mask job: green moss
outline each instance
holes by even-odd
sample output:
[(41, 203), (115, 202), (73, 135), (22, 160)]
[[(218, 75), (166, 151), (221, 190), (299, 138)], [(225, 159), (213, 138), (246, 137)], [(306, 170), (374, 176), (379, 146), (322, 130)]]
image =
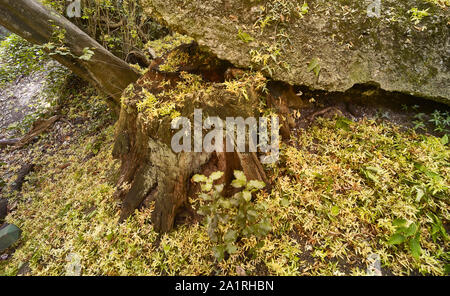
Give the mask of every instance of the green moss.
[(150, 48), (155, 52), (157, 57), (160, 57), (172, 50), (183, 44), (189, 44), (193, 42), (192, 38), (178, 33), (174, 33), (172, 34), (167, 36), (163, 38), (148, 42), (145, 46), (146, 48)]
[[(64, 275), (67, 255), (71, 253), (81, 255), (82, 275), (208, 275), (212, 273), (235, 275), (238, 265), (250, 275), (259, 274), (256, 266), (265, 265), (271, 275), (309, 275), (364, 274), (369, 253), (378, 253), (384, 266), (395, 274), (410, 274), (413, 270), (436, 275), (443, 274), (448, 242), (439, 237), (434, 241), (431, 235), (432, 219), (426, 214), (431, 210), (446, 224), (450, 219), (448, 203), (450, 171), (448, 165), (450, 150), (436, 137), (419, 135), (409, 131), (401, 131), (397, 126), (366, 120), (348, 125), (349, 130), (340, 128), (336, 120), (318, 119), (315, 125), (288, 144), (282, 146), (282, 159), (271, 175), (274, 185), (273, 191), (260, 193), (255, 202), (265, 202), (274, 229), (265, 239), (243, 238), (240, 249), (213, 269), (211, 247), (206, 226), (197, 223), (180, 226), (172, 232), (163, 236), (159, 242), (150, 222), (152, 207), (138, 211), (123, 224), (118, 224), (119, 208), (113, 196), (114, 188), (110, 173), (118, 169), (118, 163), (111, 158), (113, 129), (108, 127), (104, 144), (97, 155), (84, 162), (86, 138), (70, 147), (71, 155), (61, 150), (48, 158), (41, 171), (45, 173), (35, 185), (24, 184), (23, 199), (31, 198), (31, 203), (19, 203), (18, 209), (7, 218), (8, 222), (20, 226), (23, 231), (21, 244), (11, 258), (0, 265), (0, 274), (16, 274), (22, 263), (29, 262), (32, 275)], [(420, 224), (420, 243), (423, 251), (419, 260), (414, 259), (406, 246), (391, 246), (386, 243), (395, 230), (392, 223), (397, 217)], [(63, 171), (58, 168), (63, 158), (73, 164)], [(190, 200), (195, 206), (199, 201), (195, 196)], [(364, 170), (371, 171), (374, 177), (364, 174)], [(260, 248), (255, 248), (262, 240), (265, 244)], [(246, 250), (255, 249), (251, 255)]]

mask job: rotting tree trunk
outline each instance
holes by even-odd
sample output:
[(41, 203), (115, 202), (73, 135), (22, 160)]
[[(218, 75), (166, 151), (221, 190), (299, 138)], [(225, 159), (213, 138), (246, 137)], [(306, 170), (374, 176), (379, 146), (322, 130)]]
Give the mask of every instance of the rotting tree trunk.
[[(266, 175), (258, 157), (255, 153), (235, 152), (173, 152), (171, 145), (172, 136), (180, 130), (172, 130), (171, 123), (174, 112), (189, 119), (193, 126), (194, 109), (202, 109), (204, 118), (217, 116), (224, 120), (228, 117), (260, 117), (258, 109), (264, 96), (263, 92), (264, 78), (254, 73), (248, 73), (240, 78), (232, 78), (240, 85), (239, 92), (234, 92), (222, 82), (230, 65), (211, 57), (200, 51), (195, 44), (181, 46), (165, 56), (154, 60), (148, 72), (131, 87), (124, 92), (122, 109), (116, 129), (116, 140), (113, 155), (122, 160), (121, 172), (116, 195), (122, 202), (121, 222), (143, 205), (154, 203), (152, 222), (155, 230), (161, 233), (170, 231), (174, 226), (176, 217), (184, 210), (191, 210), (188, 197), (195, 197), (199, 185), (191, 183), (192, 175), (199, 173), (207, 175), (217, 170), (226, 173), (218, 183), (225, 183), (225, 193), (232, 193), (231, 183), (234, 170), (242, 170), (249, 180), (259, 180), (268, 183)], [(142, 107), (142, 102), (153, 96), (157, 98), (156, 103), (147, 110)], [(172, 106), (170, 112), (161, 112), (163, 106)], [(196, 81), (200, 75), (202, 79)], [(196, 74), (195, 78), (190, 74)]]
[[(135, 82), (140, 76), (135, 69), (129, 66), (126, 62), (115, 56), (103, 47), (97, 42), (68, 20), (54, 11), (33, 0), (0, 0), (0, 24), (12, 32), (37, 45), (42, 45), (52, 41), (53, 34), (57, 29), (65, 31), (65, 37), (64, 44), (69, 50), (72, 55), (52, 55), (56, 60), (68, 68), (80, 77), (88, 81), (112, 98), (109, 102), (116, 112), (120, 107), (120, 98), (123, 91), (129, 84)], [(77, 58), (83, 55), (83, 51), (86, 47), (95, 53), (89, 60), (84, 60)]]

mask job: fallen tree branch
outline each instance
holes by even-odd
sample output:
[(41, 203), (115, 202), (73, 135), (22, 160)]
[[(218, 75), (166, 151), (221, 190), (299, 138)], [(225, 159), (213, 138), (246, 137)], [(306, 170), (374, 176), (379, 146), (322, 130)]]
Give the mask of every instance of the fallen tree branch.
[(31, 142), (34, 138), (51, 127), (55, 122), (59, 120), (60, 117), (56, 115), (46, 120), (40, 120), (36, 121), (33, 125), (33, 127), (30, 132), (29, 132), (18, 141), (14, 146), (15, 149), (19, 149)]

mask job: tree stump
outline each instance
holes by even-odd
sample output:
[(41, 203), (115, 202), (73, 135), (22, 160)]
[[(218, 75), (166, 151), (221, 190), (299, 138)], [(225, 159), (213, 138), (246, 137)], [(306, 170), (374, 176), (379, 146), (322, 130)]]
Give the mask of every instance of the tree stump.
[(116, 139), (113, 155), (122, 161), (120, 176), (116, 196), (122, 201), (121, 222), (130, 216), (144, 201), (151, 201), (155, 203), (152, 215), (152, 222), (156, 231), (164, 233), (169, 231), (173, 228), (176, 215), (184, 208), (188, 206), (188, 196), (192, 193), (191, 178), (194, 174), (221, 171), (225, 172), (222, 181), (229, 185), (232, 180), (233, 169), (243, 170), (249, 179), (268, 182), (265, 173), (257, 155), (249, 152), (184, 152), (176, 153), (171, 148), (172, 137), (179, 131), (171, 128), (172, 119), (178, 116), (186, 117), (194, 123), (194, 109), (201, 109), (204, 116), (216, 116), (224, 120), (228, 117), (237, 118), (260, 117), (259, 108), (264, 99), (265, 79), (261, 74), (253, 73), (234, 72), (243, 74), (223, 84), (225, 76), (234, 71), (226, 71), (230, 65), (204, 53), (194, 43), (180, 47), (160, 58), (154, 60), (147, 73), (124, 92), (120, 117), (116, 129)]

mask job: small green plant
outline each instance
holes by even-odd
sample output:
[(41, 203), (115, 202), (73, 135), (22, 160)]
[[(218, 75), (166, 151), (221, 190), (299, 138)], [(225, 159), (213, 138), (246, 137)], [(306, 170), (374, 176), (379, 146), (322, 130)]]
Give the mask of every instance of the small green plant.
[(393, 245), (400, 245), (404, 243), (407, 244), (412, 255), (415, 259), (419, 259), (422, 251), (420, 244), (420, 232), (419, 228), (417, 224), (413, 222), (408, 225), (407, 226), (408, 222), (404, 219), (395, 219), (392, 224), (396, 228), (396, 232), (392, 235), (388, 241), (388, 244)]
[(255, 39), (248, 34), (249, 33), (244, 32), (239, 29), (238, 34), (239, 39), (246, 43), (248, 43), (254, 40)]
[(319, 76), (321, 69), (320, 62), (319, 58), (313, 58), (310, 62), (308, 66), (307, 71), (309, 72), (313, 71), (317, 78)]
[(22, 38), (15, 34), (12, 34), (4, 40), (0, 42), (0, 85), (8, 83), (14, 80), (21, 75), (27, 75), (36, 70), (41, 68), (42, 63), (46, 57), (43, 51), (37, 46), (32, 45)]
[(302, 8), (297, 8), (299, 13), (299, 16), (302, 17), (308, 13), (309, 11), (309, 7), (307, 3), (305, 1), (304, 4), (300, 7)]
[[(252, 194), (265, 187), (264, 182), (253, 180), (248, 182), (245, 174), (241, 171), (234, 171), (235, 180), (231, 184), (234, 188), (243, 189), (231, 198), (225, 198), (223, 195), (224, 185), (214, 185), (214, 182), (222, 178), (224, 172), (214, 172), (208, 177), (201, 175), (195, 175), (192, 180), (197, 183), (201, 184), (201, 192), (199, 195), (205, 204), (199, 208), (198, 214), (206, 216), (205, 221), (208, 226), (208, 234), (210, 239), (215, 245), (213, 248), (214, 255), (218, 261), (224, 260), (227, 254), (234, 254), (238, 249), (237, 243), (241, 237), (248, 237), (255, 236), (258, 238), (265, 236), (271, 231), (271, 225), (269, 217), (265, 213), (268, 204), (262, 203), (255, 204), (252, 200)], [(259, 247), (263, 246), (259, 243)]]
[(420, 22), (424, 17), (429, 16), (428, 9), (424, 10), (420, 10), (417, 8), (413, 8), (408, 11), (411, 15), (411, 21), (413, 21), (416, 25), (420, 23)]
[(442, 112), (438, 110), (435, 110), (431, 115), (431, 119), (428, 121), (431, 122), (435, 127), (435, 131), (440, 132), (444, 132), (449, 129), (450, 125), (450, 113), (448, 112)]
[(428, 217), (433, 220), (431, 227), (431, 235), (434, 242), (440, 237), (445, 241), (449, 241), (449, 237), (445, 229), (441, 220), (438, 216), (433, 213), (428, 213)]
[(415, 120), (412, 122), (414, 125), (413, 129), (416, 130), (420, 129), (425, 130), (426, 128), (426, 126), (423, 119), (425, 115), (424, 113), (419, 113), (413, 116), (417, 120)]

